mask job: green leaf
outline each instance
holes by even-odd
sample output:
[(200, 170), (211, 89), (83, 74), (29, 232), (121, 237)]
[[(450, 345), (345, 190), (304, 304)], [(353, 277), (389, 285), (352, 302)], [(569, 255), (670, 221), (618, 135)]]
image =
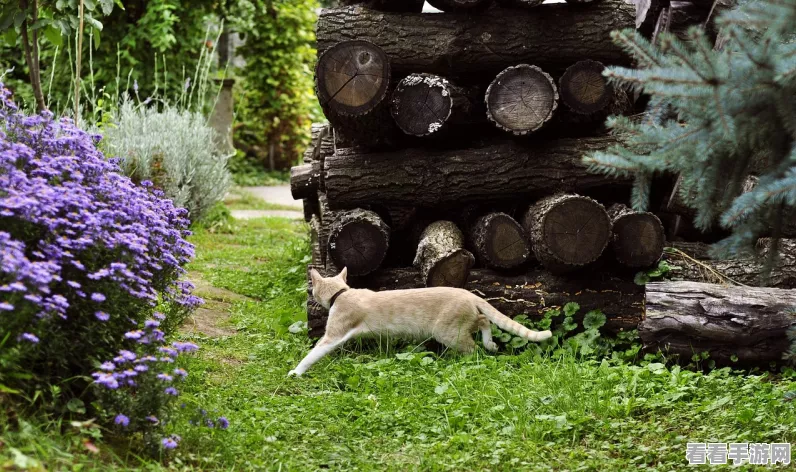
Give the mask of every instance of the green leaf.
[(448, 385), (446, 384), (441, 384), (443, 385), (438, 385), (434, 390), (436, 394), (441, 395), (445, 393), (448, 389)]
[(66, 405), (68, 410), (74, 413), (85, 414), (86, 411), (84, 402), (78, 398), (71, 398)]
[(7, 31), (4, 35), (4, 39), (7, 44), (13, 47), (16, 46), (18, 35), (15, 29), (12, 28)]
[(67, 1), (65, 0), (57, 0), (56, 4), (56, 8), (57, 10), (62, 11), (67, 5)]
[(644, 285), (650, 281), (650, 279), (649, 275), (645, 272), (642, 271), (637, 273), (636, 274), (634, 278), (634, 283), (638, 285)]
[(604, 325), (606, 321), (606, 316), (599, 310), (592, 310), (587, 313), (584, 317), (583, 324), (584, 328), (589, 329), (598, 329)]
[(513, 337), (509, 343), (509, 345), (513, 348), (519, 348), (524, 346), (528, 344), (528, 340), (524, 338), (520, 337)]
[(570, 317), (565, 317), (563, 325), (563, 329), (566, 331), (571, 331), (577, 328), (577, 323)]
[(17, 10), (16, 6), (12, 5), (10, 8), (8, 7), (3, 8), (2, 13), (0, 16), (0, 31), (4, 31), (12, 26)]
[(101, 31), (103, 28), (103, 24), (89, 15), (85, 15), (85, 22), (92, 27)]
[(96, 29), (92, 29), (92, 40), (95, 50), (98, 50), (100, 46), (100, 30)]
[(25, 20), (27, 16), (25, 12), (17, 12), (14, 18), (14, 24), (15, 28), (20, 28), (22, 24)]
[(50, 25), (43, 31), (43, 35), (48, 41), (54, 45), (59, 47), (63, 45), (63, 40), (61, 32), (54, 26)]
[(100, 0), (100, 3), (103, 15), (107, 16), (111, 14), (113, 10), (114, 4), (114, 0)]
[(570, 302), (564, 305), (564, 312), (565, 316), (570, 317), (576, 313), (580, 308), (579, 304), (575, 302)]
[(89, 11), (94, 11), (96, 7), (96, 4), (94, 0), (83, 0), (84, 6), (85, 9)]

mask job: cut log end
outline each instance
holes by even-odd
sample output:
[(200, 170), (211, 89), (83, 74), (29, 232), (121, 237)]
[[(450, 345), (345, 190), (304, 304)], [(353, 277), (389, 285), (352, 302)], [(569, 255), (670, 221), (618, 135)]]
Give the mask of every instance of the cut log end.
[(611, 221), (604, 207), (596, 201), (587, 197), (571, 194), (559, 194), (541, 200), (531, 207), (526, 214), (523, 224), (530, 235), (534, 254), (546, 268), (557, 271), (576, 268), (595, 261), (602, 253), (610, 240), (611, 230)]
[(341, 212), (330, 226), (328, 244), (328, 254), (337, 268), (347, 267), (350, 275), (365, 275), (379, 268), (386, 255), (389, 243), (389, 228), (379, 217), (376, 213), (367, 210), (358, 209)]
[(322, 106), (344, 116), (359, 116), (367, 113), (382, 101), (386, 93), (390, 78), (389, 58), (379, 47), (367, 41), (357, 40), (340, 42), (329, 48), (320, 56), (316, 68), (316, 82), (318, 96)]
[(524, 263), (530, 255), (530, 245), (525, 230), (515, 220), (505, 213), (490, 213), (478, 219), (473, 227), (472, 234), (473, 244), (479, 259), (487, 267), (508, 269), (516, 267)]
[(319, 165), (314, 163), (291, 167), (290, 172), (290, 188), (293, 199), (298, 200), (308, 198), (315, 196), (319, 188), (322, 173)]
[(458, 249), (441, 258), (430, 268), (426, 278), (426, 286), (431, 287), (455, 287), (460, 288), (464, 286), (468, 278), (470, 269), (474, 264), (474, 256), (468, 251), (464, 249)]
[(651, 213), (633, 211), (623, 205), (614, 205), (607, 211), (612, 219), (612, 246), (615, 256), (620, 263), (629, 267), (649, 267), (662, 257), (665, 241), (665, 234), (663, 226), (659, 218)]
[(582, 60), (569, 67), (560, 79), (561, 98), (568, 108), (579, 114), (593, 114), (605, 108), (610, 104), (613, 94), (612, 88), (602, 74), (605, 67), (602, 63), (590, 60)]
[(464, 249), (464, 236), (453, 222), (441, 220), (430, 224), (422, 232), (414, 261), (414, 265), (420, 268), (421, 274), (426, 286), (442, 286), (463, 287), (474, 263), (474, 256), (468, 251)]
[(441, 129), (451, 115), (452, 105), (452, 99), (449, 84), (444, 78), (428, 74), (412, 74), (401, 81), (395, 89), (391, 103), (391, 113), (398, 127), (407, 134), (417, 136), (426, 136), (434, 133)]
[(539, 129), (552, 117), (558, 102), (558, 92), (552, 77), (536, 66), (522, 64), (517, 66), (510, 67), (499, 73), (489, 86), (486, 93), (487, 116), (499, 128), (517, 135), (524, 135)]

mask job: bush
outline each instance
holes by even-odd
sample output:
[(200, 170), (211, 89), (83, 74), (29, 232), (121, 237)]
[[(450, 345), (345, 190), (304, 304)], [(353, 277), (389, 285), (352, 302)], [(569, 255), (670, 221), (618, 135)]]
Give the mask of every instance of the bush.
[(191, 284), (180, 280), (185, 265), (193, 255), (193, 246), (184, 239), (187, 234), (186, 210), (178, 209), (147, 181), (137, 185), (120, 173), (116, 160), (107, 161), (95, 145), (102, 138), (82, 131), (65, 118), (57, 122), (49, 111), (37, 116), (23, 116), (9, 99), (9, 91), (0, 85), (0, 316), (0, 391), (38, 400), (50, 400), (55, 413), (83, 411), (92, 373), (102, 361), (118, 355), (131, 330), (139, 329), (158, 309), (164, 313), (158, 327), (148, 324), (152, 338), (163, 338), (200, 300), (190, 294)]
[(106, 128), (102, 146), (106, 153), (120, 158), (123, 171), (136, 182), (149, 180), (178, 206), (188, 209), (190, 221), (195, 222), (204, 217), (214, 204), (220, 201), (229, 189), (231, 177), (226, 167), (229, 156), (222, 156), (217, 153), (213, 144), (214, 132), (200, 113), (183, 110), (165, 104), (161, 112), (155, 107), (146, 107), (146, 102), (136, 105), (132, 100), (124, 99), (111, 125)]

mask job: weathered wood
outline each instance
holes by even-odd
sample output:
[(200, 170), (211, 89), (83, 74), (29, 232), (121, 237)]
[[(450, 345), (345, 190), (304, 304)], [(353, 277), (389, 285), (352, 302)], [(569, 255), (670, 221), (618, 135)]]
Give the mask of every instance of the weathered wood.
[(317, 196), (316, 194), (308, 198), (302, 200), (304, 219), (306, 222), (310, 222), (312, 217), (320, 214), (320, 208)]
[(400, 204), (416, 206), (428, 206), (538, 197), (557, 191), (580, 191), (602, 187), (630, 184), (630, 178), (613, 180), (587, 171), (581, 157), (590, 151), (603, 150), (617, 142), (613, 136), (591, 138), (524, 141), (507, 140), (460, 150), (446, 150), (411, 148), (395, 151), (367, 153), (356, 149), (338, 149), (334, 155), (325, 158), (324, 181), (329, 202), (334, 209), (372, 204)]
[(500, 129), (515, 135), (525, 135), (537, 130), (550, 120), (558, 105), (558, 92), (552, 77), (537, 66), (525, 64), (515, 65), (500, 72), (490, 84), (486, 92), (485, 99), (487, 110), (487, 117)]
[(664, 259), (676, 268), (671, 271), (671, 276), (677, 279), (716, 283), (738, 283), (746, 285), (762, 285), (779, 288), (796, 288), (796, 239), (780, 239), (779, 244), (779, 255), (773, 267), (769, 278), (765, 281), (761, 278), (764, 271), (764, 264), (771, 246), (771, 241), (767, 239), (761, 239), (757, 246), (755, 254), (748, 257), (728, 260), (709, 260), (709, 245), (702, 243), (674, 243), (668, 244), (677, 251), (667, 249), (664, 254)]
[(359, 5), (376, 10), (395, 12), (416, 12), (418, 13), (422, 11), (425, 0), (340, 0), (339, 3), (343, 5)]
[(646, 313), (645, 319), (639, 324), (639, 334), (647, 351), (663, 351), (669, 357), (678, 357), (682, 363), (690, 363), (692, 355), (707, 351), (710, 359), (718, 365), (762, 365), (780, 360), (790, 344), (787, 335), (788, 328), (796, 326), (796, 290), (753, 287), (734, 287), (692, 282), (665, 282), (647, 284), (645, 297)]
[(614, 204), (607, 210), (612, 222), (612, 228), (611, 245), (616, 259), (622, 264), (628, 267), (649, 267), (661, 258), (665, 242), (664, 228), (659, 218), (652, 213), (644, 212), (636, 212), (621, 204)]
[(493, 0), (428, 0), (428, 2), (431, 6), (444, 12), (469, 11), (482, 9), (488, 6)]
[(661, 11), (670, 4), (668, 0), (635, 0), (632, 2), (635, 6), (636, 15), (635, 26), (638, 32), (646, 37), (651, 39), (654, 30), (659, 19)]
[(521, 265), (527, 261), (531, 253), (529, 238), (522, 226), (506, 213), (492, 212), (478, 218), (468, 232), (469, 238), (479, 263), (484, 266), (497, 269), (511, 269)]
[(498, 0), (498, 3), (502, 6), (510, 8), (533, 8), (538, 6), (542, 4), (544, 0)]
[(423, 231), (417, 249), (413, 265), (419, 268), (425, 285), (429, 287), (440, 286), (462, 287), (467, 279), (470, 270), (474, 263), (474, 256), (464, 248), (464, 238), (462, 233), (456, 225), (450, 221), (441, 220), (428, 225)]
[(391, 103), (391, 113), (397, 125), (404, 133), (414, 136), (427, 136), (440, 133), (447, 125), (466, 122), (477, 107), (475, 97), (475, 90), (462, 88), (453, 84), (443, 77), (430, 74), (419, 73), (410, 75), (399, 82), (392, 94)]
[(548, 269), (557, 272), (572, 270), (597, 260), (609, 242), (611, 235), (611, 221), (604, 207), (598, 202), (590, 198), (573, 194), (557, 194), (542, 199), (529, 208), (522, 221), (523, 226), (530, 237), (533, 252), (536, 258)]
[(591, 60), (582, 60), (570, 66), (560, 78), (560, 95), (563, 102), (569, 109), (576, 113), (588, 115), (601, 111), (609, 105), (614, 95), (613, 87), (608, 84), (607, 80), (602, 74), (605, 68), (602, 63)]
[(328, 234), (325, 234), (319, 216), (313, 215), (309, 221), (312, 264), (315, 265), (325, 266), (326, 260), (326, 253), (328, 246)]
[(290, 169), (290, 188), (293, 199), (297, 200), (312, 197), (318, 190), (322, 172), (321, 161), (315, 161), (311, 163), (295, 166)]
[[(579, 321), (589, 310), (601, 310), (607, 319), (604, 329), (608, 332), (616, 332), (636, 328), (643, 315), (644, 288), (625, 278), (620, 278), (607, 273), (570, 274), (566, 276), (556, 275), (544, 270), (531, 270), (519, 275), (507, 276), (489, 269), (473, 269), (464, 288), (483, 298), (503, 313), (512, 317), (522, 314), (538, 320), (550, 309), (562, 308), (567, 302), (576, 302), (581, 306), (574, 318)], [(413, 268), (382, 269), (366, 277), (349, 277), (349, 285), (356, 288), (366, 288), (376, 291), (421, 288), (425, 286), (420, 270)], [(321, 267), (316, 267), (325, 277), (338, 273), (326, 271)], [(323, 318), (315, 324), (325, 324), (325, 311), (321, 308)], [(312, 290), (311, 279), (308, 283), (308, 294)], [(309, 312), (312, 303), (307, 303)]]
[(381, 264), (388, 250), (390, 229), (376, 213), (367, 210), (355, 209), (340, 212), (329, 227), (328, 246), (328, 257), (332, 259), (336, 267), (342, 268), (347, 266), (349, 274), (356, 275), (365, 275), (377, 269)]
[(563, 4), (545, 4), (529, 10), (494, 8), (476, 16), (463, 13), (431, 14), (394, 14), (377, 12), (359, 7), (348, 7), (322, 10), (318, 22), (317, 35), (318, 49), (323, 50), (342, 41), (356, 39), (367, 40), (381, 47), (390, 59), (391, 68), (396, 75), (413, 73), (420, 71), (442, 75), (450, 79), (482, 77), (492, 77), (507, 67), (522, 63), (532, 63), (552, 72), (561, 71), (573, 63), (587, 57), (610, 65), (630, 65), (631, 60), (610, 38), (611, 31), (634, 27), (636, 9), (622, 0), (606, 0), (585, 8), (576, 8)]

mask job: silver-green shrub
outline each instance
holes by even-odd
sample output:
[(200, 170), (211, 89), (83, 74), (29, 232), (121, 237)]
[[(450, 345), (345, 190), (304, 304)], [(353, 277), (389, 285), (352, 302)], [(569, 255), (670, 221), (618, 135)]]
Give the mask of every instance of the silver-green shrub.
[(136, 182), (149, 180), (177, 205), (188, 209), (190, 221), (196, 222), (206, 215), (212, 206), (224, 197), (231, 183), (231, 175), (227, 168), (228, 155), (220, 155), (214, 148), (214, 130), (208, 126), (206, 119), (202, 114), (161, 104), (161, 108), (135, 103), (129, 100), (123, 100), (111, 124), (104, 126), (101, 146), (107, 155), (120, 158), (122, 170)]

